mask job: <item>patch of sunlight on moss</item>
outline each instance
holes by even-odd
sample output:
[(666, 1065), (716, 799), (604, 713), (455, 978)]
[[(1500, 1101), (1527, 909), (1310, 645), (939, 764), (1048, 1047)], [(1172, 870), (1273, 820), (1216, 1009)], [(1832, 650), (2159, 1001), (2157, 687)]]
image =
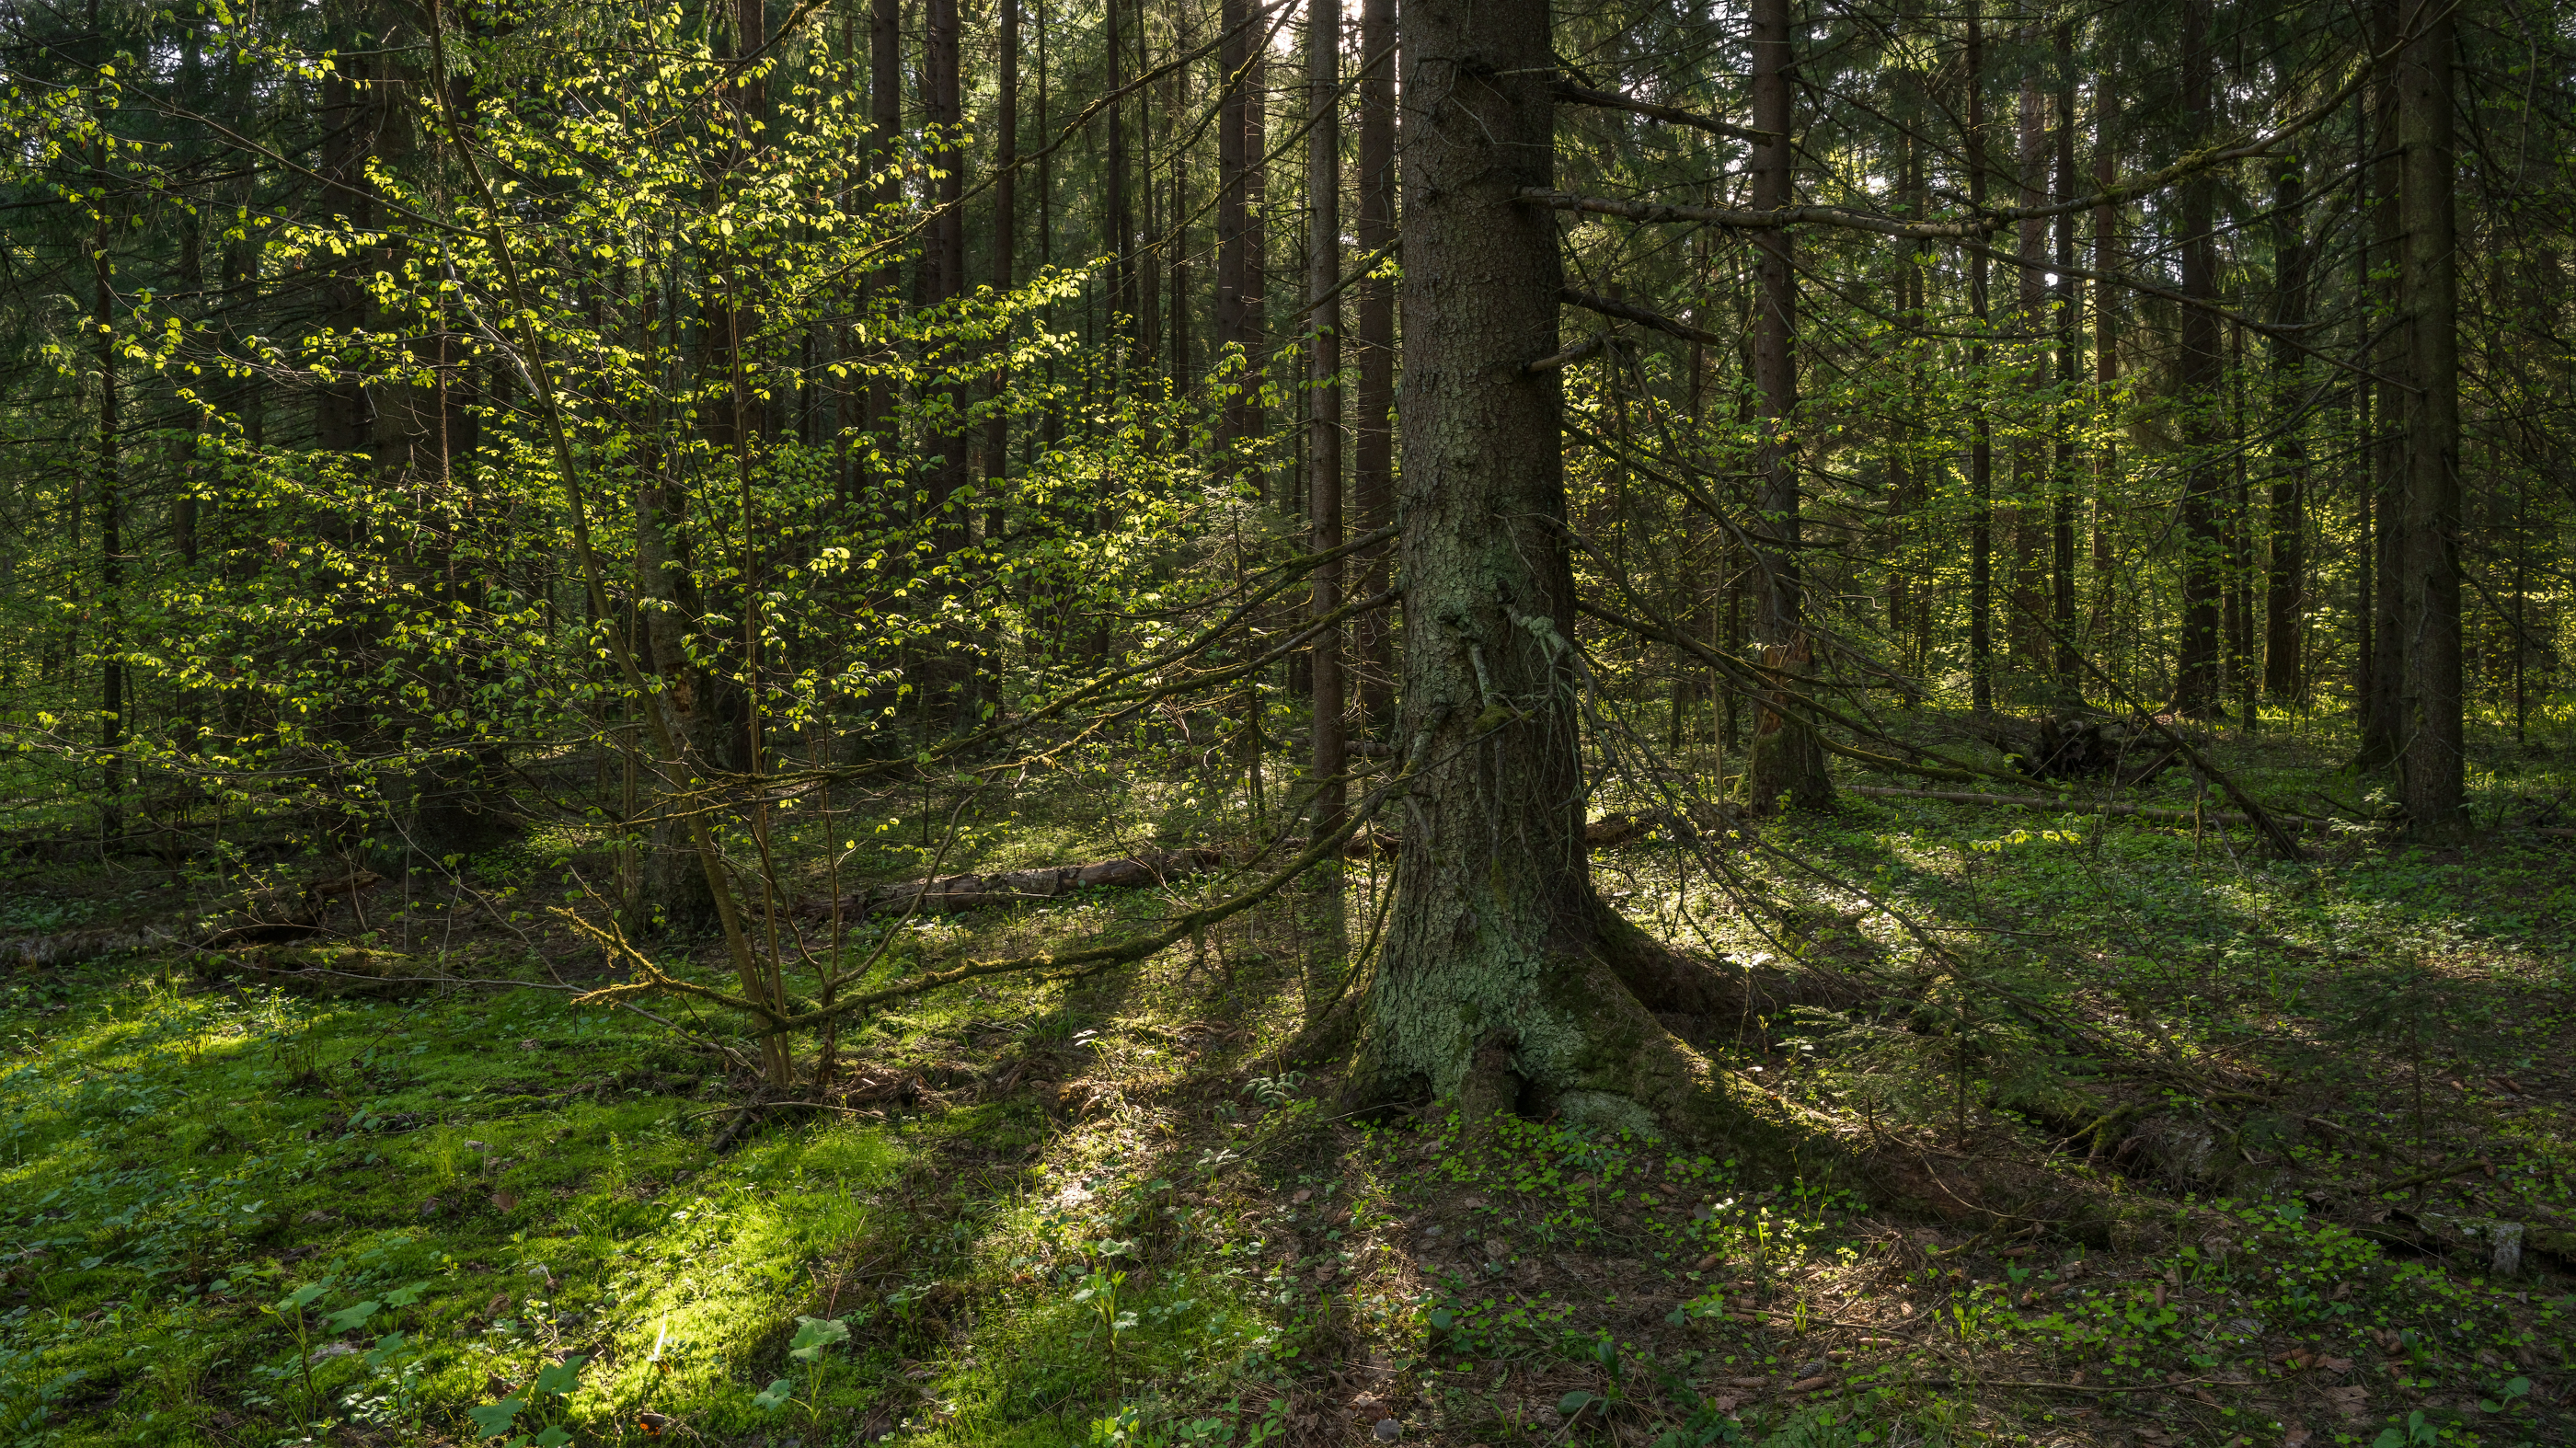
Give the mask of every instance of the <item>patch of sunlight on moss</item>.
[(605, 1241), (617, 1266), (607, 1285), (617, 1301), (615, 1366), (588, 1383), (583, 1407), (625, 1412), (653, 1405), (690, 1404), (694, 1426), (705, 1432), (747, 1431), (779, 1423), (752, 1403), (798, 1315), (823, 1311), (806, 1265), (863, 1235), (877, 1215), (858, 1195), (890, 1179), (904, 1155), (879, 1127), (836, 1124), (756, 1140), (693, 1195), (670, 1194), (651, 1208), (651, 1225), (631, 1237), (615, 1232), (623, 1211), (591, 1235)]
[(953, 1410), (912, 1442), (967, 1448), (1000, 1443), (1039, 1445), (1088, 1443), (1088, 1422), (1116, 1397), (1162, 1396), (1190, 1402), (1236, 1378), (1252, 1352), (1276, 1338), (1233, 1278), (1222, 1271), (1172, 1269), (1118, 1300), (1119, 1311), (1135, 1314), (1137, 1324), (1119, 1333), (1115, 1358), (1107, 1349), (1105, 1331), (1091, 1304), (1074, 1302), (1079, 1280), (1042, 1279), (1036, 1294), (983, 1317), (964, 1357), (950, 1361), (935, 1382), (931, 1398)]

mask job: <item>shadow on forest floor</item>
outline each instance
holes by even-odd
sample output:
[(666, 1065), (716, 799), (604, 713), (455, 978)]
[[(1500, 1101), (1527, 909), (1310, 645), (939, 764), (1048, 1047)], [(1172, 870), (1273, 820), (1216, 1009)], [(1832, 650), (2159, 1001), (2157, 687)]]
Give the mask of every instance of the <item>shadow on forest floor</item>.
[[(1719, 1048), (1726, 1061), (1881, 1149), (2015, 1157), (2109, 1204), (2084, 1232), (2009, 1217), (1891, 1220), (1839, 1183), (1757, 1179), (1726, 1159), (1538, 1120), (1472, 1138), (1436, 1114), (1367, 1121), (1338, 1114), (1330, 1066), (1281, 1059), (1324, 972), (1305, 896), (1277, 902), (1127, 973), (1078, 983), (999, 979), (886, 1011), (841, 1039), (832, 1099), (718, 1151), (749, 1084), (684, 1034), (563, 1002), (595, 960), (484, 909), (375, 919), (416, 950), (443, 939), (454, 984), (404, 999), (318, 999), (191, 977), (175, 950), (148, 947), (7, 978), (0, 1077), (0, 1440), (71, 1444), (542, 1442), (1033, 1444), (1851, 1445), (2544, 1444), (2576, 1441), (2576, 842), (2499, 830), (2450, 852), (2347, 843), (2291, 865), (2184, 827), (1856, 797), (1761, 834), (1831, 879), (1737, 848), (1723, 860), (1776, 914), (1744, 911), (1692, 849), (1650, 839), (1596, 857), (1626, 911), (1692, 950), (1876, 972), (1882, 999), (1862, 1010), (1765, 1020)], [(19, 880), (9, 924), (21, 933), (127, 924), (180, 894), (151, 872), (60, 864)], [(1103, 898), (911, 924), (887, 967), (1075, 937), (1151, 901)], [(1026, 862), (1103, 832), (1065, 798), (997, 821), (953, 865)], [(531, 850), (487, 870), (491, 898), (553, 879)], [(698, 1034), (734, 1023), (675, 1012)]]

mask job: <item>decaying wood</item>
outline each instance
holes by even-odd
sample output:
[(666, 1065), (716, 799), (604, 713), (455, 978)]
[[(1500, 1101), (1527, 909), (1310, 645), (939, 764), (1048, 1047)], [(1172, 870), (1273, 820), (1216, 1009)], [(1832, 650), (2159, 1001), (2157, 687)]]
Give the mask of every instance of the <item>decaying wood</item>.
[[(1214, 847), (1169, 851), (1146, 851), (1136, 856), (1082, 864), (986, 874), (961, 874), (883, 884), (842, 896), (838, 906), (844, 918), (857, 919), (873, 914), (916, 912), (937, 915), (1059, 898), (1085, 888), (1143, 888), (1214, 871), (1227, 863), (1224, 852)], [(830, 916), (835, 903), (827, 898), (806, 903), (802, 912), (810, 916)]]

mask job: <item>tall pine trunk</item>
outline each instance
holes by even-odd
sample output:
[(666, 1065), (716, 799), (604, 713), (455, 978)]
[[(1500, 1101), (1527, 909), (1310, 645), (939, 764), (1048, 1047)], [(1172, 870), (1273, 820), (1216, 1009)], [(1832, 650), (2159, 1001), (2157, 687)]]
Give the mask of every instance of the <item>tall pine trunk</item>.
[[(1412, 623), (1402, 638), (1403, 761), (1413, 773), (1385, 954), (1372, 979), (1355, 1088), (1363, 1098), (1434, 1096), (1458, 1100), (1471, 1122), (1521, 1103), (1577, 1121), (1636, 1126), (1660, 1119), (1690, 1139), (1731, 1142), (1776, 1159), (1796, 1139), (1772, 1104), (1671, 1036), (1647, 1010), (1672, 1005), (1674, 980), (1649, 978), (1666, 956), (1596, 898), (1584, 849), (1574, 594), (1560, 432), (1560, 372), (1519, 367), (1557, 352), (1560, 264), (1554, 219), (1516, 197), (1553, 179), (1553, 73), (1547, 0), (1412, 0), (1407, 12), (1406, 123), (1403, 209), (1401, 559)], [(1710, 989), (1702, 1009), (1742, 1009)]]
[(2410, 378), (2417, 390), (2407, 405), (2405, 538), (2402, 581), (2403, 627), (2407, 642), (2399, 793), (2413, 830), (2431, 838), (2447, 835), (2460, 823), (2464, 782), (2459, 544), (2461, 522), (2454, 194), (2456, 169), (2452, 74), (2455, 21), (2447, 8), (2425, 18), (2399, 63), (2400, 132), (2403, 151), (2404, 302)]
[[(2053, 639), (2051, 672), (2060, 700), (2080, 703), (2083, 691), (2078, 653), (2075, 526), (2077, 504), (2076, 447), (2067, 400), (2077, 395), (2080, 373), (2078, 285), (2074, 273), (2076, 213), (2067, 208), (2054, 217), (2053, 245), (2057, 276), (2051, 301), (2056, 313), (2056, 373), (2059, 397), (2053, 410), (2054, 464), (2052, 471), (2050, 620)], [(2053, 96), (2053, 203), (2063, 209), (2075, 200), (2075, 87), (2072, 25), (2062, 20), (2055, 26), (2054, 57), (2058, 72)]]
[[(2380, 299), (2396, 295), (2402, 287), (2405, 259), (2401, 202), (2403, 155), (2399, 140), (2399, 76), (2394, 66), (2380, 77), (2370, 127), (2374, 142), (2368, 179), (2372, 216), (2367, 317), (2383, 331), (2373, 368), (2380, 378), (2371, 404), (2373, 427), (2365, 443), (2372, 480), (2370, 507), (2373, 522), (2370, 651), (2359, 763), (2371, 771), (2396, 765), (2404, 729), (2402, 702), (2406, 664), (2402, 594), (2407, 546), (2404, 416), (2409, 358), (2402, 333), (2388, 325), (2396, 308)], [(2400, 28), (2398, 0), (2379, 0), (2373, 7), (2373, 50), (2384, 51), (2394, 44)]]
[[(1762, 416), (1757, 468), (1758, 606), (1756, 621), (1768, 685), (1747, 762), (1750, 805), (1767, 811), (1783, 798), (1798, 807), (1818, 807), (1832, 797), (1820, 743), (1812, 723), (1784, 696), (1809, 691), (1814, 649), (1803, 622), (1798, 551), (1801, 541), (1800, 444), (1795, 436), (1798, 389), (1795, 349), (1796, 289), (1790, 229), (1776, 226), (1756, 233), (1754, 245), (1759, 298), (1754, 338), (1756, 383)], [(1785, 209), (1794, 199), (1792, 131), (1795, 83), (1790, 0), (1754, 0), (1752, 10), (1753, 122), (1765, 135), (1754, 145), (1752, 202), (1756, 210)]]
[[(1307, 490), (1311, 549), (1325, 553), (1342, 542), (1342, 436), (1338, 288), (1340, 269), (1340, 0), (1307, 0), (1308, 216), (1307, 278), (1309, 345), (1307, 440)], [(1310, 653), (1310, 722), (1311, 830), (1318, 839), (1339, 830), (1346, 808), (1342, 630), (1336, 625), (1317, 632)], [(1342, 881), (1338, 866), (1328, 861), (1320, 870), (1326, 961), (1338, 971), (1342, 932)], [(1320, 620), (1341, 608), (1342, 564), (1337, 560), (1316, 568), (1310, 576), (1310, 615)]]
[[(999, 0), (998, 84), (992, 238), (994, 291), (997, 299), (1007, 295), (1015, 284), (1015, 247), (1018, 218), (1016, 189), (1020, 24), (1018, 0)], [(999, 502), (1009, 473), (1008, 418), (1001, 404), (1008, 385), (1007, 373), (997, 371), (992, 383), (992, 412), (986, 423), (985, 460), (992, 501)], [(996, 343), (1006, 356), (1011, 345), (1007, 334)]]
[[(2177, 713), (2204, 718), (2219, 708), (2222, 585), (2225, 561), (2218, 508), (2223, 492), (2223, 465), (2218, 457), (2216, 416), (2222, 359), (2216, 314), (2216, 253), (2214, 235), (2215, 179), (2204, 172), (2181, 182), (2176, 224), (2184, 304), (2180, 319), (2180, 383), (2185, 454), (2182, 511), (2183, 619), (2173, 700)], [(2209, 0), (2184, 0), (2181, 83), (2186, 134), (2195, 145), (2211, 134), (2213, 74)]]
[[(2093, 576), (2092, 637), (2106, 643), (2114, 636), (2114, 608), (2118, 578), (2114, 563), (2112, 499), (2119, 473), (2115, 405), (2120, 372), (2117, 326), (2119, 293), (2108, 277), (2118, 269), (2120, 207), (2107, 201), (2097, 204), (2092, 213), (2093, 266), (2099, 277), (2093, 289), (2095, 363), (2093, 410), (2101, 438), (2093, 459), (2093, 517), (2091, 563)], [(2118, 171), (2114, 129), (2118, 113), (2117, 93), (2113, 78), (2104, 73), (2095, 78), (2095, 141), (2093, 173), (2098, 192), (2106, 194)]]
[[(1993, 712), (1993, 600), (1992, 577), (1993, 496), (1990, 384), (1988, 377), (1989, 267), (1985, 249), (1979, 248), (1968, 259), (1972, 342), (1969, 348), (1970, 432), (1969, 455), (1969, 665), (1972, 711), (1983, 717)], [(1987, 201), (1987, 170), (1982, 21), (1977, 0), (1973, 0), (1965, 22), (1965, 138), (1971, 211), (1982, 211)]]
[[(1383, 526), (1392, 518), (1395, 313), (1392, 284), (1370, 279), (1355, 286), (1357, 377), (1354, 402), (1352, 501), (1356, 530), (1365, 533)], [(1394, 236), (1397, 181), (1395, 87), (1398, 59), (1389, 51), (1396, 39), (1396, 0), (1362, 0), (1360, 54), (1370, 67), (1360, 83), (1356, 244), (1363, 257), (1375, 257)], [(1356, 620), (1352, 640), (1360, 724), (1371, 734), (1382, 733), (1393, 720), (1392, 611), (1377, 611)], [(1374, 597), (1388, 586), (1390, 550), (1381, 543), (1355, 554), (1357, 596)]]
[[(2270, 367), (2276, 439), (2270, 495), (2270, 549), (2265, 612), (2264, 689), (2273, 700), (2287, 702), (2305, 697), (2301, 623), (2306, 601), (2306, 495), (2308, 477), (2304, 354), (2278, 336), (2271, 345)], [(2309, 253), (2304, 228), (2304, 159), (2293, 154), (2277, 162), (2274, 200), (2275, 322), (2287, 329), (2305, 326), (2309, 304)]]

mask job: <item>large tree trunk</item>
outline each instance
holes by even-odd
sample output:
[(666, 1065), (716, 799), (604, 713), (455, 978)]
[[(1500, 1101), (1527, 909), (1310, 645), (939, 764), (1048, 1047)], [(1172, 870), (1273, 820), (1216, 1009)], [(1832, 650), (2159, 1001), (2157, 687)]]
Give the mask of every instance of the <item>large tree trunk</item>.
[(2452, 59), (2454, 21), (2447, 9), (2425, 22), (2399, 63), (2405, 247), (2404, 297), (2411, 379), (2417, 390), (2407, 410), (2406, 531), (2403, 584), (2406, 649), (2404, 729), (2400, 759), (2400, 797), (2415, 832), (2444, 835), (2459, 824), (2463, 792), (2462, 668), (2458, 554), (2460, 522), (2458, 366), (2454, 197), (2455, 177)]
[[(1357, 529), (1364, 533), (1386, 525), (1392, 514), (1395, 297), (1390, 282), (1372, 279), (1356, 286), (1357, 383), (1352, 490)], [(1396, 40), (1396, 0), (1362, 0), (1360, 51), (1364, 61), (1375, 61), (1360, 82), (1356, 243), (1363, 256), (1374, 257), (1394, 235), (1396, 187), (1394, 55), (1380, 57)], [(1356, 661), (1358, 712), (1363, 728), (1376, 735), (1393, 723), (1392, 612), (1380, 610), (1355, 621), (1352, 652)], [(1355, 556), (1357, 597), (1374, 597), (1388, 586), (1389, 549), (1375, 544)]]
[[(1307, 465), (1311, 549), (1322, 554), (1342, 543), (1341, 409), (1338, 287), (1340, 270), (1339, 0), (1309, 0), (1307, 28), (1308, 100), (1308, 325), (1310, 329)], [(1311, 829), (1318, 840), (1339, 830), (1346, 808), (1342, 630), (1335, 626), (1321, 628), (1310, 649)], [(1325, 960), (1338, 969), (1343, 944), (1341, 874), (1335, 863), (1320, 869)], [(1316, 568), (1310, 578), (1310, 610), (1314, 618), (1326, 618), (1341, 607), (1342, 566), (1337, 560)]]
[[(1759, 812), (1784, 799), (1802, 809), (1829, 803), (1832, 791), (1815, 727), (1784, 696), (1806, 691), (1814, 657), (1803, 622), (1800, 569), (1800, 444), (1793, 440), (1798, 388), (1794, 344), (1796, 295), (1790, 230), (1775, 227), (1755, 233), (1756, 267), (1760, 295), (1754, 343), (1762, 426), (1757, 462), (1758, 628), (1766, 673), (1771, 681), (1758, 716), (1748, 762), (1748, 803)], [(1752, 8), (1753, 124), (1768, 135), (1753, 146), (1753, 200), (1756, 210), (1786, 208), (1793, 200), (1794, 57), (1789, 0), (1755, 0)]]
[(1640, 1125), (1657, 1118), (1698, 1140), (1731, 1140), (1773, 1157), (1797, 1140), (1766, 1097), (1721, 1074), (1659, 1026), (1622, 974), (1644, 979), (1659, 953), (1595, 897), (1583, 848), (1573, 588), (1562, 468), (1558, 371), (1524, 374), (1519, 365), (1557, 351), (1560, 268), (1555, 225), (1546, 210), (1515, 204), (1516, 193), (1552, 180), (1552, 57), (1547, 0), (1415, 0), (1408, 13), (1405, 193), (1400, 556), (1412, 622), (1402, 641), (1404, 758), (1414, 771), (1386, 949), (1365, 1008), (1369, 1019), (1355, 1085), (1364, 1096), (1463, 1096), (1470, 1112), (1524, 1100), (1572, 1118)]
[[(2219, 709), (2221, 597), (2225, 550), (2217, 510), (2223, 479), (2215, 421), (2222, 359), (2216, 314), (2216, 252), (2213, 234), (2216, 180), (2205, 172), (2181, 183), (2177, 221), (2183, 293), (2188, 300), (2180, 318), (2181, 383), (2185, 461), (2183, 489), (2183, 621), (2173, 702), (2178, 713), (2204, 718)], [(2212, 76), (2209, 0), (2184, 0), (2182, 87), (2186, 132), (2195, 145), (2211, 130)]]

